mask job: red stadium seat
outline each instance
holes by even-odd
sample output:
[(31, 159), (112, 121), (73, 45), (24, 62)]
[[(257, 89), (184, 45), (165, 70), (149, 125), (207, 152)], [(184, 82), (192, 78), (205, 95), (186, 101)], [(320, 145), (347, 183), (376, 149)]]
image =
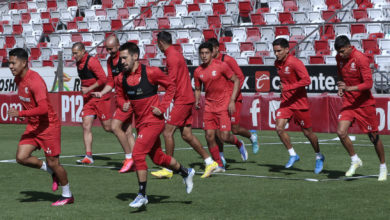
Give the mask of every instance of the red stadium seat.
[[(104, 46), (98, 46), (96, 49), (97, 54), (102, 54), (107, 55), (107, 52)], [(137, 43), (138, 45), (138, 42)]]
[(361, 21), (359, 20), (365, 21), (363, 20), (368, 20), (368, 15), (366, 9), (353, 9), (353, 16), (356, 20), (357, 21)]
[(143, 27), (147, 24), (145, 24), (145, 20), (141, 18), (137, 19), (134, 19), (133, 22), (134, 27)]
[(127, 8), (118, 8), (118, 19), (128, 19), (129, 17), (129, 12)]
[(310, 56), (310, 58), (309, 63), (312, 64), (325, 64), (325, 61), (323, 56)]
[(294, 49), (297, 44), (297, 41), (291, 41), (290, 39), (289, 44), (289, 46), (290, 52), (288, 52), (295, 56), (296, 50)]
[(41, 19), (49, 19), (50, 21), (51, 17), (50, 12), (41, 12)]
[(269, 57), (270, 55), (270, 51), (257, 51), (255, 54), (255, 56), (264, 57)]
[(219, 51), (224, 52), (226, 52), (226, 47), (224, 42), (219, 42)]
[(112, 1), (110, 0), (102, 0), (102, 6), (104, 9), (108, 8), (112, 8)]
[(150, 7), (146, 6), (142, 6), (141, 8), (141, 12), (145, 12), (143, 13), (142, 13), (140, 17), (143, 18), (150, 18), (152, 15), (152, 11)]
[(188, 4), (187, 7), (188, 13), (189, 13), (193, 11), (200, 11), (199, 5), (197, 4)]
[(129, 7), (134, 7), (135, 5), (135, 0), (126, 0), (125, 2), (124, 0), (124, 5), (122, 6), (126, 8)]
[(57, 11), (57, 2), (54, 0), (55, 1), (51, 0), (50, 0), (48, 1), (47, 2), (47, 7), (48, 11)]
[(259, 28), (255, 27), (251, 28), (247, 28), (246, 34), (247, 32), (247, 37), (246, 42), (253, 42), (251, 43), (259, 42), (261, 38), (261, 34), (260, 33)]
[(187, 38), (178, 38), (180, 39), (176, 39), (176, 43), (179, 44), (188, 43), (189, 41), (189, 39)]
[(120, 30), (122, 27), (122, 21), (119, 19), (112, 19), (111, 22), (111, 30)]
[(78, 6), (77, 0), (68, 0), (67, 2), (67, 6), (70, 7), (74, 6)]
[(30, 48), (30, 56), (31, 60), (38, 60), (41, 55), (41, 51), (40, 48)]
[(170, 29), (170, 22), (168, 17), (160, 17), (162, 18), (158, 18), (158, 28), (161, 29)]
[(22, 25), (18, 24), (14, 24), (13, 27), (13, 35), (19, 35), (23, 33), (23, 29)]
[(315, 48), (316, 55), (330, 55), (331, 53), (329, 45), (327, 40), (316, 40), (314, 44), (314, 48)]
[(284, 11), (287, 12), (298, 11), (298, 7), (295, 0), (287, 0), (283, 1), (283, 3)]
[(275, 28), (275, 37), (281, 35), (290, 35), (289, 29), (288, 26), (278, 26), (276, 27)]
[(78, 33), (74, 33), (74, 35), (73, 33), (71, 37), (72, 41), (73, 42), (82, 42), (83, 40), (82, 35)]
[(42, 66), (45, 67), (54, 67), (54, 63), (50, 60), (43, 60), (42, 62)]
[(219, 42), (219, 43), (230, 42), (232, 41), (232, 37), (230, 36), (222, 36), (224, 37), (220, 37)]
[(28, 5), (26, 1), (21, 1), (17, 4), (19, 5), (17, 6), (19, 10), (24, 9), (28, 9)]
[(326, 5), (328, 6), (328, 10), (332, 10), (341, 9), (342, 5), (341, 5), (339, 0), (326, 0)]
[(43, 23), (43, 33), (47, 34), (51, 34), (51, 33), (55, 32), (55, 30), (52, 23)]
[(252, 10), (252, 6), (250, 1), (239, 1), (239, 13), (241, 17), (249, 17), (249, 14)]
[(145, 54), (156, 54), (157, 52), (157, 50), (156, 45), (152, 44), (147, 44), (143, 46), (145, 47), (144, 48)]
[(7, 51), (6, 49), (1, 48), (0, 51), (0, 56), (4, 58), (8, 56)]
[(366, 28), (364, 24), (351, 24), (351, 35), (353, 36), (355, 34), (362, 33), (366, 33)]
[(254, 14), (250, 14), (251, 20), (253, 25), (265, 25), (266, 23), (262, 14), (258, 13)]
[(164, 8), (164, 15), (165, 17), (172, 16), (176, 16), (176, 10), (174, 5), (165, 5)]
[(95, 15), (98, 16), (102, 16), (107, 17), (107, 11), (104, 9), (96, 9), (95, 11)]
[(47, 42), (39, 42), (37, 46), (39, 48), (43, 47), (47, 47)]
[(83, 21), (84, 19), (84, 17), (80, 16), (78, 16), (74, 18), (75, 23), (76, 22), (79, 21)]
[(372, 8), (373, 6), (372, 2), (369, 0), (356, 0), (356, 2), (358, 5), (359, 9), (361, 9)]
[(205, 29), (203, 30), (203, 34), (205, 41), (206, 41), (211, 38), (217, 38), (216, 34), (213, 29)]
[(77, 23), (73, 21), (69, 21), (67, 24), (67, 30), (77, 30)]
[(324, 26), (322, 26), (320, 27), (320, 31), (321, 39), (325, 40), (330, 39), (334, 39), (335, 37), (335, 32), (333, 26), (334, 25), (328, 24)]
[(207, 20), (208, 19), (209, 28), (212, 29), (217, 29), (221, 28), (221, 24), (220, 17), (218, 15), (214, 15), (212, 16), (208, 16)]
[(241, 42), (240, 45), (240, 50), (241, 52), (246, 51), (254, 51), (254, 47), (252, 42)]
[(22, 23), (24, 24), (29, 23), (29, 22), (31, 18), (31, 13), (22, 13), (21, 15)]
[(256, 57), (249, 57), (248, 64), (264, 64), (262, 57), (254, 56)]
[(290, 12), (281, 12), (279, 13), (278, 14), (279, 20), (281, 24), (293, 24), (295, 23)]
[(369, 38), (367, 39), (373, 39), (384, 38), (384, 33), (371, 33), (370, 35), (369, 33)]
[[(334, 16), (333, 15), (335, 14), (335, 11), (331, 10), (326, 10), (322, 11), (322, 17), (324, 20), (324, 21), (336, 23), (337, 22), (339, 22), (339, 18), (338, 20), (337, 15)], [(329, 20), (328, 20), (332, 15), (333, 17)]]
[(226, 11), (225, 4), (220, 2), (218, 3), (213, 3), (212, 7), (213, 9), (213, 14), (216, 15), (221, 15), (226, 14)]
[(376, 39), (363, 39), (362, 42), (363, 49), (365, 54), (377, 55), (381, 54), (381, 52), (380, 50)]

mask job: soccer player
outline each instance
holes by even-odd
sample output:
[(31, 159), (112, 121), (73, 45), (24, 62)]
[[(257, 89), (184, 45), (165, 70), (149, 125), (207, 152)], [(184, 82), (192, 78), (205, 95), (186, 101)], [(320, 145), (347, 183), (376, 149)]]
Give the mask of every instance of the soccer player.
[(290, 156), (289, 160), (285, 166), (287, 168), (292, 167), (295, 162), (300, 160), (300, 158), (296, 153), (292, 146), (289, 136), (285, 130), (286, 124), (293, 118), (295, 123), (300, 126), (304, 134), (310, 142), (316, 154), (316, 162), (314, 171), (317, 175), (322, 171), (325, 158), (323, 154), (321, 154), (317, 136), (312, 132), (312, 123), (310, 110), (305, 86), (310, 85), (311, 81), (307, 70), (301, 61), (289, 53), (289, 44), (287, 40), (283, 38), (279, 38), (273, 41), (273, 49), (276, 57), (275, 66), (281, 81), (280, 87), (281, 91), (281, 102), (280, 107), (277, 111), (276, 116), (276, 130), (280, 139), (287, 149)]
[[(28, 118), (28, 123), (26, 129), (21, 138), (17, 149), (16, 160), (21, 165), (43, 170), (51, 174), (53, 179), (52, 190), (57, 191), (59, 183), (62, 188), (62, 195), (60, 199), (52, 204), (52, 206), (61, 206), (73, 203), (74, 199), (71, 192), (65, 169), (60, 165), (59, 158), (61, 151), (61, 125), (57, 115), (54, 111), (49, 99), (46, 85), (44, 81), (38, 73), (28, 68), (28, 54), (23, 48), (15, 48), (9, 52), (9, 67), (12, 73), (15, 77), (15, 81), (18, 87), (18, 96), (22, 103), (24, 110), (19, 111), (12, 107), (7, 113), (11, 117)], [(46, 162), (41, 160), (30, 154), (37, 149), (43, 149), (46, 157)]]
[(379, 137), (378, 130), (378, 121), (376, 116), (375, 101), (370, 90), (373, 84), (372, 75), (369, 59), (362, 53), (350, 44), (348, 37), (344, 36), (338, 36), (335, 40), (334, 46), (337, 52), (336, 58), (339, 78), (338, 85), (338, 95), (342, 97), (343, 104), (342, 109), (338, 117), (338, 124), (337, 133), (344, 147), (347, 151), (351, 158), (351, 166), (345, 175), (348, 177), (354, 175), (357, 168), (363, 165), (362, 161), (355, 152), (351, 141), (348, 135), (348, 129), (355, 120), (361, 129), (368, 134), (369, 139), (373, 143), (380, 162), (378, 181), (385, 181), (387, 178), (387, 168), (385, 162), (385, 156), (383, 144)]
[[(239, 125), (240, 121), (240, 115), (242, 106), (242, 102), (243, 98), (240, 90), (239, 89), (239, 93), (235, 101), (235, 106), (236, 110), (234, 114), (230, 115), (231, 123), (231, 130), (234, 135), (239, 135), (250, 139), (252, 146), (253, 153), (256, 154), (258, 153), (259, 149), (257, 138), (257, 133), (252, 133)], [(243, 83), (245, 79), (244, 75), (241, 69), (234, 58), (225, 54), (221, 54), (219, 50), (219, 41), (215, 38), (211, 38), (207, 41), (213, 45), (213, 55), (212, 53), (213, 58), (221, 61), (226, 63), (240, 80), (240, 89)], [(221, 157), (223, 161), (224, 159), (223, 151), (221, 151), (224, 148), (220, 148), (222, 156)], [(244, 155), (246, 154), (241, 154)]]
[[(219, 135), (220, 140), (224, 142), (233, 143), (237, 145), (237, 139), (231, 133), (231, 122), (229, 116), (235, 113), (235, 103), (238, 93), (240, 82), (236, 75), (232, 71), (227, 64), (216, 59), (212, 59), (213, 45), (206, 41), (199, 46), (199, 53), (202, 63), (194, 72), (195, 88), (195, 105), (198, 110), (200, 106), (201, 87), (203, 83), (205, 94), (205, 106), (203, 118), (204, 122), (204, 128), (206, 136), (206, 140), (210, 151), (219, 166), (214, 172), (224, 172), (225, 168), (219, 156), (219, 150), (216, 141), (216, 135)], [(233, 92), (232, 90), (229, 81), (234, 81)]]
[(82, 117), (83, 137), (86, 154), (84, 158), (75, 162), (89, 165), (94, 163), (92, 156), (92, 143), (93, 139), (92, 132), (92, 128), (93, 122), (96, 116), (100, 119), (102, 126), (106, 132), (111, 132), (111, 115), (110, 111), (111, 105), (110, 95), (106, 94), (99, 98), (93, 97), (91, 92), (98, 92), (103, 89), (107, 81), (106, 75), (98, 59), (89, 55), (85, 50), (84, 43), (78, 42), (73, 44), (72, 49), (72, 54), (76, 62), (78, 74), (81, 80), (81, 90), (83, 95), (84, 103), (81, 115)]
[[(196, 171), (191, 168), (186, 168), (176, 161), (176, 159), (164, 153), (161, 148), (161, 143), (159, 135), (162, 133), (165, 125), (163, 114), (170, 104), (175, 92), (175, 85), (166, 74), (156, 67), (146, 67), (138, 62), (140, 50), (137, 45), (131, 42), (127, 42), (119, 47), (121, 61), (123, 65), (123, 71), (119, 76), (115, 78), (115, 82), (118, 87), (118, 94), (122, 98), (117, 100), (125, 112), (129, 110), (134, 111), (136, 128), (138, 134), (133, 151), (133, 156), (139, 184), (139, 191), (138, 196), (128, 206), (137, 208), (147, 204), (148, 200), (146, 195), (147, 175), (147, 166), (145, 158), (148, 154), (154, 163), (170, 169), (182, 176), (185, 184), (187, 193), (191, 193), (193, 186), (193, 177)], [(157, 93), (157, 85), (163, 86), (167, 91), (160, 103)]]
[[(172, 45), (172, 38), (170, 32), (163, 31), (157, 34), (157, 42), (159, 49), (166, 55), (168, 75), (175, 84), (176, 88), (174, 98), (174, 104), (166, 123), (163, 133), (165, 144), (166, 154), (173, 157), (174, 147), (174, 140), (173, 136), (176, 129), (179, 128), (183, 139), (204, 159), (206, 166), (204, 174), (201, 178), (207, 178), (218, 165), (208, 154), (199, 141), (192, 133), (192, 109), (195, 102), (194, 94), (192, 89), (189, 72), (185, 61), (183, 55), (176, 50)], [(167, 177), (165, 178), (171, 178), (173, 174), (171, 170), (165, 168), (161, 170), (150, 173), (159, 178)]]
[[(125, 160), (122, 167), (119, 171), (120, 173), (124, 173), (129, 171), (133, 165), (132, 152), (133, 147), (135, 143), (134, 137), (132, 133), (132, 128), (131, 124), (133, 116), (131, 111), (124, 112), (121, 107), (117, 106), (111, 121), (111, 129), (118, 139), (125, 153)], [(111, 54), (107, 61), (107, 67), (108, 73), (107, 82), (103, 90), (99, 92), (93, 92), (92, 95), (98, 98), (104, 97), (105, 94), (111, 92), (112, 88), (116, 88), (119, 86), (114, 84), (114, 78), (116, 78), (123, 69), (122, 63), (120, 62), (119, 55), (119, 48), (120, 44), (118, 39), (115, 35), (111, 35), (106, 39), (105, 44), (106, 50)], [(120, 98), (117, 94), (115, 98)], [(117, 92), (117, 89), (114, 90)]]

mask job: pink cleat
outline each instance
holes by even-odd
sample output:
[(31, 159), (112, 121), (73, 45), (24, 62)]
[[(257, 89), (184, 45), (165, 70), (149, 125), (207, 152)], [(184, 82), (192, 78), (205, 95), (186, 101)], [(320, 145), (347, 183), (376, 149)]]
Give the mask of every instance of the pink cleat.
[(119, 171), (119, 173), (125, 173), (131, 170), (132, 166), (133, 168), (134, 161), (131, 157), (130, 159), (125, 159), (122, 167)]
[(52, 186), (52, 191), (54, 192), (58, 190), (59, 182), (59, 181), (55, 175), (53, 173), (52, 177), (53, 181)]
[(51, 204), (53, 205), (50, 206), (63, 206), (67, 204), (71, 204), (74, 203), (74, 199), (73, 195), (72, 197), (64, 197), (60, 196), (62, 197), (57, 201)]

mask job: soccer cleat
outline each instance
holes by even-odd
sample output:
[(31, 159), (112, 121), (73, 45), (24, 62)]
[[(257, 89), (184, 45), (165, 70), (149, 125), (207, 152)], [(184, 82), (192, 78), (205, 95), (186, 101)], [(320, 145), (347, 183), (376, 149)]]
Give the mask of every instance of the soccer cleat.
[(214, 161), (212, 164), (206, 166), (205, 172), (204, 173), (201, 177), (201, 178), (205, 178), (209, 177), (214, 170), (217, 169), (218, 165), (218, 163)]
[(245, 147), (245, 145), (243, 141), (241, 139), (240, 142), (240, 146), (239, 151), (241, 155), (241, 157), (243, 161), (247, 161), (248, 159), (248, 153)]
[(345, 174), (346, 177), (350, 177), (354, 175), (357, 168), (361, 167), (363, 164), (360, 158), (359, 157), (357, 161), (353, 161), (352, 160), (351, 165), (349, 169)]
[(151, 172), (152, 175), (158, 178), (170, 178), (168, 179), (172, 178), (173, 174), (173, 172), (165, 168), (162, 169), (158, 171)]
[(294, 163), (300, 160), (300, 157), (297, 155), (293, 156), (290, 156), (289, 161), (286, 163), (285, 168), (289, 168), (293, 166)]
[(386, 167), (380, 167), (380, 172), (378, 177), (378, 181), (386, 181), (387, 179), (388, 172)]
[(51, 206), (63, 206), (67, 204), (71, 204), (74, 203), (74, 199), (73, 195), (72, 197), (65, 197), (61, 196), (61, 198), (57, 201), (51, 204)]
[(316, 174), (318, 174), (323, 170), (323, 166), (325, 158), (324, 155), (321, 154), (321, 158), (320, 159), (316, 159), (315, 167), (314, 172)]
[(193, 188), (193, 177), (195, 174), (195, 170), (192, 168), (188, 168), (188, 175), (187, 177), (183, 177), (183, 180), (186, 186), (186, 190), (187, 194), (190, 194)]
[(53, 192), (58, 190), (59, 182), (59, 181), (55, 175), (53, 173), (52, 175), (52, 179), (53, 181), (52, 186), (52, 190)]
[(257, 154), (259, 150), (259, 148), (257, 138), (258, 138), (256, 133), (252, 133), (252, 136), (253, 134), (256, 138), (256, 140), (252, 142), (252, 149), (254, 154)]
[(125, 173), (129, 171), (130, 171), (130, 170), (132, 167), (134, 163), (134, 161), (131, 157), (130, 159), (125, 159), (122, 167), (118, 172), (121, 173)]
[(223, 155), (223, 152), (220, 152), (220, 158), (224, 167), (226, 167), (226, 162), (227, 164), (226, 160)]
[(148, 204), (148, 200), (146, 194), (144, 197), (142, 194), (138, 194), (136, 198), (129, 204), (130, 207), (135, 208), (139, 208), (144, 205)]
[(84, 158), (76, 161), (77, 163), (82, 164), (88, 164), (90, 165), (94, 163), (94, 161), (92, 157), (85, 156)]
[(214, 173), (222, 173), (226, 171), (225, 168), (225, 167), (218, 166), (213, 172)]

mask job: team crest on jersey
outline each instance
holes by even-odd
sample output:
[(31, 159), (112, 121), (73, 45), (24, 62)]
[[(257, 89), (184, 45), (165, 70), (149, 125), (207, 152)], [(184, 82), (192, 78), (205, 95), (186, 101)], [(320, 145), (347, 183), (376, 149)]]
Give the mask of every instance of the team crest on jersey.
[(290, 74), (290, 70), (289, 66), (286, 66), (284, 72), (286, 74)]
[(302, 126), (306, 125), (305, 124), (303, 120), (300, 122), (301, 127)]
[(143, 135), (141, 134), (139, 134), (137, 138), (142, 139)]
[(214, 71), (216, 70), (212, 71), (212, 76), (216, 76), (216, 71)]
[(373, 130), (372, 129), (372, 128), (369, 124), (367, 127), (368, 132), (369, 131)]
[(201, 73), (200, 78), (203, 78), (205, 76), (202, 74)]
[(44, 152), (47, 154), (51, 154), (52, 153), (50, 149), (51, 148), (46, 148), (48, 149)]
[(355, 62), (352, 62), (351, 65), (351, 69), (349, 70), (353, 71), (356, 71), (356, 66)]
[(281, 112), (278, 111), (277, 114), (278, 118), (281, 114)]
[(221, 125), (221, 128), (224, 129), (226, 128), (226, 125)]
[(25, 93), (28, 94), (28, 87), (25, 87)]
[(235, 122), (235, 117), (231, 117), (231, 122)]
[(103, 113), (101, 117), (103, 119), (105, 119), (106, 117)]

